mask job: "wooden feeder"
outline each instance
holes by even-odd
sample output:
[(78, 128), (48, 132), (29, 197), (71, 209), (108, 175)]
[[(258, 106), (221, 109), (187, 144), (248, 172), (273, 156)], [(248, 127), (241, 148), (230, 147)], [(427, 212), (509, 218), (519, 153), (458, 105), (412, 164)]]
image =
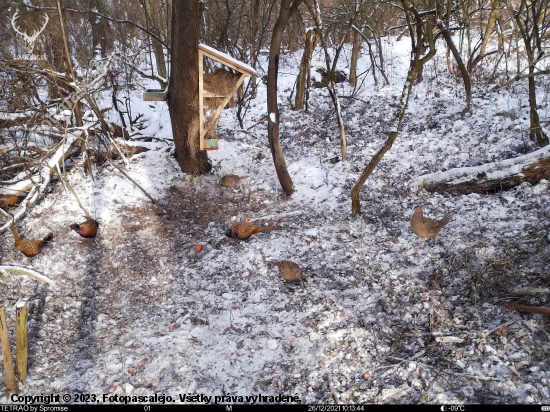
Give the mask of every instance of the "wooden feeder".
[(143, 100), (146, 101), (166, 101), (166, 91), (163, 89), (148, 89), (144, 92), (143, 96)]
[[(215, 120), (219, 117), (223, 109), (236, 92), (246, 77), (257, 75), (256, 71), (250, 66), (237, 60), (230, 56), (217, 50), (203, 44), (199, 44), (199, 112), (200, 150), (214, 150), (218, 149), (218, 139), (205, 139), (205, 135), (209, 130), (204, 127), (204, 98), (221, 98), (223, 99), (216, 109), (214, 114), (210, 120), (210, 124), (215, 124)], [(203, 57), (206, 56), (242, 74), (241, 75), (234, 87), (230, 92), (225, 95), (217, 95), (204, 91), (203, 64)]]

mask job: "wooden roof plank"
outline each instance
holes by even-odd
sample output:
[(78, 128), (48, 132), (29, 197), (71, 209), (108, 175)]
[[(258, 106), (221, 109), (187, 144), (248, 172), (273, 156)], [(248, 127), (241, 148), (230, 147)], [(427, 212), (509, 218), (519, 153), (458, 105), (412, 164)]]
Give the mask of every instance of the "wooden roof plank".
[(254, 68), (249, 65), (239, 61), (235, 59), (231, 56), (225, 53), (219, 51), (209, 46), (203, 44), (199, 44), (199, 49), (205, 54), (209, 57), (214, 59), (227, 66), (233, 69), (237, 70), (250, 76), (254, 75), (256, 76), (258, 75)]

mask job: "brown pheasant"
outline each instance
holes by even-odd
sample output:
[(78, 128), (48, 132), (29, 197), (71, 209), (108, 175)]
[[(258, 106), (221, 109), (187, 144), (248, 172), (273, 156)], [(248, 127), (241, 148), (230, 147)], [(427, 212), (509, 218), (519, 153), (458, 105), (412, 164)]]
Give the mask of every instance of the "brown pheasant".
[(224, 186), (231, 187), (235, 186), (239, 181), (244, 179), (248, 177), (249, 176), (242, 176), (240, 177), (237, 175), (230, 174), (230, 175), (223, 176), (220, 181), (220, 184)]
[(265, 263), (277, 266), (281, 275), (285, 280), (290, 281), (304, 281), (302, 274), (301, 268), (295, 263), (290, 261), (285, 260), (280, 262), (270, 261)]
[(81, 237), (88, 238), (93, 238), (96, 236), (99, 225), (97, 221), (88, 216), (85, 215), (86, 221), (80, 224), (74, 224), (70, 225), (70, 229), (76, 231)]
[(12, 223), (10, 228), (15, 238), (15, 248), (21, 251), (25, 255), (29, 257), (33, 257), (40, 253), (47, 243), (51, 241), (53, 237), (53, 233), (49, 234), (41, 240), (33, 240), (21, 239), (18, 233), (16, 226)]
[(239, 222), (232, 225), (231, 228), (226, 230), (226, 236), (236, 238), (240, 240), (244, 240), (255, 234), (259, 232), (277, 230), (283, 230), (284, 228), (276, 226), (274, 227), (260, 227), (250, 222)]
[(9, 206), (13, 206), (20, 202), (21, 200), (20, 196), (10, 195), (0, 194), (0, 207), (5, 208)]
[(435, 238), (441, 229), (451, 220), (455, 213), (454, 211), (446, 215), (439, 221), (423, 217), (423, 211), (421, 206), (416, 206), (411, 221), (411, 227), (413, 232), (423, 239), (423, 243), (427, 237), (431, 238)]

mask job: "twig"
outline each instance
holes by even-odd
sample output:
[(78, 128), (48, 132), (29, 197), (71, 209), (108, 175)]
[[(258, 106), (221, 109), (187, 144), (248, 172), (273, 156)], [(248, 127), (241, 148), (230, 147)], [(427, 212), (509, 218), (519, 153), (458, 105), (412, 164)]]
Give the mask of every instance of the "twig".
[[(401, 360), (398, 364), (396, 364), (381, 366), (375, 369), (371, 372), (371, 375), (376, 371), (380, 369), (388, 368), (392, 368), (392, 369), (401, 365), (405, 360)], [(406, 360), (408, 361), (412, 361), (424, 355), (425, 351), (422, 351), (418, 353)], [(380, 376), (379, 379), (383, 379), (393, 371), (389, 370)], [(394, 358), (398, 360), (400, 359), (396, 358)]]
[(254, 219), (257, 220), (272, 220), (283, 217), (295, 216), (304, 213), (303, 211), (289, 211), (291, 212), (286, 212), (278, 214), (265, 215), (261, 216), (255, 216)]
[[(489, 381), (497, 380), (495, 378), (489, 377), (477, 376), (473, 375), (469, 375), (461, 373), (446, 371), (436, 367), (420, 362), (416, 362), (416, 363), (425, 367), (433, 369), (437, 369), (439, 373), (440, 372), (450, 375), (468, 378)], [(392, 356), (389, 356), (389, 358), (410, 362), (409, 360), (404, 359)]]
[(401, 362), (397, 364), (395, 364), (382, 366), (378, 367), (371, 371), (371, 374), (378, 370), (388, 368), (392, 368), (400, 366), (402, 362)]
[(261, 120), (258, 120), (255, 124), (250, 127), (246, 129), (248, 131), (255, 127), (264, 121), (268, 118), (268, 115), (264, 115), (264, 116), (259, 119)]
[[(69, 188), (75, 197), (78, 204), (82, 210), (83, 210), (87, 217), (91, 217), (88, 211), (84, 208), (74, 190), (72, 187), (64, 177), (59, 167), (59, 163), (55, 163), (55, 167), (51, 168), (51, 171), (55, 172), (59, 177), (63, 181), (67, 188)], [(27, 160), (41, 165), (46, 167), (50, 167), (48, 164), (42, 161), (26, 157), (14, 155), (10, 155), (10, 156), (19, 158)], [(5, 215), (3, 210), (1, 213)], [(10, 216), (11, 219), (11, 215)]]
[(487, 332), (485, 333), (484, 333), (483, 337), (486, 338), (493, 333), (498, 331), (511, 325), (521, 319), (522, 318), (517, 318), (517, 319), (510, 321)]
[(69, 189), (73, 194), (77, 202), (80, 207), (84, 212), (86, 216), (91, 218), (90, 214), (89, 213), (86, 208), (82, 205), (76, 193), (72, 187), (64, 177), (63, 177), (58, 165), (56, 165), (57, 167), (58, 168), (54, 169), (55, 172)]
[(226, 129), (226, 131), (233, 132), (233, 133), (240, 132), (247, 134), (257, 139), (261, 139), (260, 138), (247, 130), (243, 129)]
[(13, 216), (7, 212), (5, 211), (1, 208), (0, 209), (0, 214), (1, 214), (8, 220), (14, 219), (13, 218)]
[(494, 86), (492, 90), (492, 91), (496, 91), (500, 88), (505, 87), (511, 84), (516, 81), (527, 78), (542, 75), (550, 74), (550, 70), (543, 70), (538, 72), (522, 75), (518, 74), (511, 79), (503, 82)]
[(157, 204), (156, 203), (153, 197), (146, 191), (134, 180), (125, 172), (119, 167), (112, 162), (107, 156), (106, 160), (114, 167), (118, 170), (134, 184), (148, 197), (150, 198), (153, 204)]
[[(113, 18), (94, 10), (87, 10), (85, 11), (68, 8), (64, 8), (64, 11), (83, 14), (95, 14), (95, 15), (117, 23), (130, 24), (154, 38), (160, 43), (170, 52), (171, 50), (169, 46), (161, 39), (158, 36), (134, 22), (126, 19), (122, 20)], [(26, 4), (22, 7), (30, 8), (36, 10), (56, 10), (56, 7), (37, 7)], [(17, 3), (9, 3), (10, 5), (15, 6), (22, 6), (21, 4)]]

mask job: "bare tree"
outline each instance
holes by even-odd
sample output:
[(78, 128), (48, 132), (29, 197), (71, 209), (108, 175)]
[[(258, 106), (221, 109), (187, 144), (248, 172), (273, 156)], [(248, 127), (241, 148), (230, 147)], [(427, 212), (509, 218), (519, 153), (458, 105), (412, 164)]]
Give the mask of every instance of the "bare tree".
[(324, 51), (327, 74), (326, 78), (327, 84), (327, 88), (331, 97), (336, 112), (340, 138), (342, 159), (347, 161), (347, 142), (341, 108), (334, 80), (335, 76), (337, 62), (344, 44), (345, 39), (353, 22), (355, 17), (360, 9), (360, 5), (356, 8), (354, 16), (350, 18), (345, 31), (337, 48), (333, 62), (331, 59), (323, 30), (323, 25), (320, 8), (318, 0), (311, 0), (307, 2), (310, 12), (314, 19), (317, 30), (319, 34), (319, 38)]
[(302, 0), (281, 0), (280, 11), (279, 17), (274, 26), (271, 42), (268, 71), (267, 97), (268, 121), (268, 138), (278, 178), (282, 188), (286, 195), (291, 195), (294, 191), (293, 184), (287, 169), (286, 164), (280, 143), (279, 130), (279, 114), (277, 100), (277, 87), (278, 67), (282, 38), (290, 16), (297, 11)]
[(525, 50), (527, 55), (529, 74), (528, 81), (529, 85), (530, 123), (530, 138), (538, 143), (541, 147), (549, 144), (549, 139), (543, 131), (540, 124), (539, 116), (537, 110), (536, 95), (535, 72), (536, 66), (544, 54), (542, 44), (542, 40), (545, 36), (550, 26), (550, 18), (548, 15), (549, 0), (521, 0), (518, 9), (514, 9), (509, 1), (506, 2), (507, 8), (512, 15), (516, 22), (525, 46)]
[[(159, 37), (161, 36), (160, 23), (161, 25), (160, 17), (159, 6), (156, 0), (140, 0), (145, 16), (147, 25), (147, 29)], [(164, 52), (162, 44), (157, 40), (151, 37), (153, 52), (155, 57), (158, 75), (163, 78), (167, 78), (166, 64), (164, 56)], [(161, 82), (161, 85), (164, 89), (167, 85), (166, 82)]]
[(421, 12), (407, 0), (401, 0), (406, 20), (408, 24), (412, 46), (410, 66), (407, 75), (399, 104), (392, 128), (384, 145), (372, 158), (361, 174), (351, 191), (352, 207), (352, 216), (361, 212), (361, 208), (359, 194), (364, 183), (378, 164), (386, 152), (390, 150), (399, 132), (403, 118), (405, 114), (413, 85), (424, 64), (430, 60), (436, 53), (433, 32), (435, 25), (433, 13), (434, 14), (435, 0), (429, 0), (427, 6), (427, 11)]
[(296, 85), (296, 93), (295, 104), (293, 108), (295, 110), (302, 110), (306, 106), (307, 108), (307, 98), (310, 86), (310, 80), (311, 60), (319, 37), (317, 29), (306, 29), (300, 13), (299, 18), (300, 25), (305, 43)]

